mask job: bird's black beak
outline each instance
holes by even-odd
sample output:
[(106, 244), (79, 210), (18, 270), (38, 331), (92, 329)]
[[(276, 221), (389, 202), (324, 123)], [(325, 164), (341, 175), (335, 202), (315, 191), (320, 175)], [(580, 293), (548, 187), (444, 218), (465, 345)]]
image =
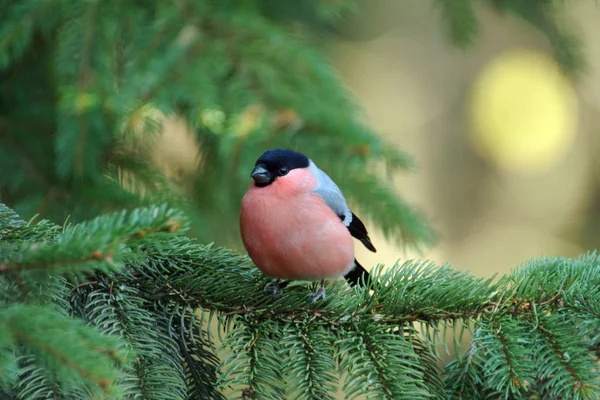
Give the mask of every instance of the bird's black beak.
[(269, 184), (272, 180), (272, 176), (268, 170), (261, 164), (258, 164), (253, 170), (251, 174), (252, 179), (255, 181), (257, 185), (262, 186)]

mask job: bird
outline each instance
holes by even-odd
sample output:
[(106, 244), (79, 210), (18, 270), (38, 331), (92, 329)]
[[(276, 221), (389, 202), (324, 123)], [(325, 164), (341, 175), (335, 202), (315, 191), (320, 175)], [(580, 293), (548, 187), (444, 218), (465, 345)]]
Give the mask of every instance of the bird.
[(365, 225), (349, 207), (342, 192), (332, 179), (304, 154), (290, 149), (276, 148), (267, 150), (257, 159), (250, 175), (252, 180), (241, 201), (240, 218), (240, 229), (242, 241), (250, 258), (263, 274), (277, 280), (265, 287), (265, 291), (273, 289), (273, 297), (292, 281), (320, 281), (319, 290), (311, 293), (312, 303), (325, 298), (325, 280), (343, 276), (352, 287), (370, 279), (368, 271), (356, 260), (354, 253), (354, 238), (358, 239), (369, 251), (376, 252)]

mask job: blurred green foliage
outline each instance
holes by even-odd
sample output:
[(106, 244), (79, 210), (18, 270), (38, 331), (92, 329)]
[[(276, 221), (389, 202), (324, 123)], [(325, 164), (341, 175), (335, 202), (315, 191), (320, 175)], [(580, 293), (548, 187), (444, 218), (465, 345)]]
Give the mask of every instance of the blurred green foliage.
[[(387, 1), (285, 2), (269, 0), (253, 1), (122, 1), (10, 0), (0, 7), (0, 199), (28, 218), (38, 213), (58, 222), (69, 216), (75, 222), (106, 211), (163, 201), (182, 208), (193, 220), (192, 234), (206, 241), (232, 245), (238, 244), (237, 224), (239, 201), (248, 184), (248, 173), (255, 159), (267, 148), (288, 147), (303, 151), (333, 177), (363, 218), (371, 219), (390, 237), (410, 245), (432, 244), (434, 234), (421, 215), (390, 188), (380, 169), (384, 165), (389, 173), (413, 166), (409, 157), (378, 138), (324, 56), (328, 39), (368, 40), (392, 28), (388, 23), (369, 30), (363, 21), (386, 6)], [(181, 117), (192, 130), (199, 149), (197, 167), (175, 178), (150, 160), (149, 151), (164, 126), (156, 114)], [(563, 65), (573, 70), (581, 66), (578, 48), (553, 17), (560, 2), (483, 1), (497, 9), (519, 15), (546, 33)], [(478, 28), (474, 1), (463, 0), (456, 2), (439, 1), (453, 41), (461, 45), (474, 41)]]
[[(382, 142), (368, 126), (324, 56), (312, 47), (306, 35), (311, 23), (330, 23), (353, 6), (353, 2), (324, 2), (315, 7), (306, 2), (288, 3), (286, 7), (273, 7), (273, 2), (149, 1), (13, 1), (0, 12), (1, 29), (0, 60), (0, 170), (0, 198), (27, 217), (37, 213), (58, 221), (69, 215), (74, 222), (101, 212), (164, 200), (185, 210), (194, 221), (192, 233), (204, 240), (233, 244), (237, 239), (237, 222), (240, 200), (249, 183), (248, 174), (256, 158), (269, 147), (290, 147), (302, 150), (333, 176), (353, 203), (381, 225), (388, 236), (403, 237), (404, 242), (414, 244), (431, 243), (433, 234), (419, 214), (402, 201), (377, 174), (382, 163), (392, 172), (411, 165), (407, 156)], [(200, 149), (197, 169), (180, 179), (174, 179), (150, 161), (147, 150), (163, 125), (156, 112), (182, 117), (193, 131)], [(238, 125), (250, 119), (250, 128), (243, 132)]]

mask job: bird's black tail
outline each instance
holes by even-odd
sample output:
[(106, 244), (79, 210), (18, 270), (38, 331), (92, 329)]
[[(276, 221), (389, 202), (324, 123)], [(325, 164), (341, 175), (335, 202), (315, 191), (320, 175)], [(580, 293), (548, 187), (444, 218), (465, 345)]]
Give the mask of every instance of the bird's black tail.
[(364, 281), (364, 283), (368, 283), (370, 280), (370, 275), (368, 271), (355, 259), (355, 268), (348, 272), (344, 277), (348, 283), (352, 286), (358, 285), (362, 285)]

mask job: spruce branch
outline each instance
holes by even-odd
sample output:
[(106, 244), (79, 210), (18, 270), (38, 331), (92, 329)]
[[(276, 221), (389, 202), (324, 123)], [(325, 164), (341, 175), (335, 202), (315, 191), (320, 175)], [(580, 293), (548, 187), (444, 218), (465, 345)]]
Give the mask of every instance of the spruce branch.
[(282, 349), (282, 355), (285, 374), (294, 385), (294, 390), (288, 389), (287, 398), (304, 399), (322, 399), (334, 400), (333, 394), (337, 390), (336, 384), (337, 378), (334, 374), (336, 368), (334, 343), (335, 337), (326, 325), (309, 323), (310, 319), (297, 324), (291, 324), (284, 326)]
[(212, 343), (208, 334), (205, 330), (201, 319), (197, 318), (195, 310), (189, 307), (184, 307), (172, 319), (169, 331), (174, 340), (178, 343), (185, 370), (187, 386), (187, 398), (218, 399), (226, 398), (218, 391), (217, 384), (217, 369), (220, 361), (213, 351), (212, 347)]
[(519, 318), (515, 319), (507, 316), (497, 318), (491, 315), (483, 318), (476, 322), (473, 343), (483, 355), (483, 362), (482, 369), (488, 371), (484, 386), (486, 392), (493, 393), (495, 397), (508, 399), (523, 397), (536, 381), (531, 351), (535, 344), (529, 334), (531, 327)]
[[(164, 207), (152, 207), (104, 216), (77, 226), (67, 226), (58, 234), (47, 224), (37, 233), (49, 246), (66, 246), (75, 253), (90, 246), (85, 240), (73, 240), (79, 233), (110, 225), (123, 254), (119, 273), (98, 271), (89, 280), (67, 279), (57, 276), (49, 282), (29, 282), (29, 287), (52, 288), (45, 298), (59, 306), (61, 319), (80, 318), (100, 337), (120, 338), (118, 351), (135, 352), (137, 358), (121, 367), (115, 385), (128, 397), (181, 399), (191, 394), (220, 398), (220, 389), (229, 388), (244, 398), (278, 398), (289, 396), (309, 399), (328, 398), (336, 387), (334, 371), (347, 375), (342, 387), (349, 397), (372, 393), (382, 398), (448, 396), (452, 398), (511, 398), (537, 393), (569, 399), (592, 399), (599, 394), (596, 348), (598, 316), (594, 306), (600, 299), (600, 258), (592, 253), (576, 259), (546, 258), (533, 260), (500, 279), (484, 279), (428, 262), (408, 261), (385, 270), (381, 266), (371, 270), (372, 280), (366, 287), (349, 288), (341, 281), (330, 282), (327, 299), (311, 307), (304, 284), (292, 284), (276, 299), (262, 290), (268, 281), (247, 259), (226, 249), (197, 244), (172, 227), (185, 227), (187, 222), (176, 212)], [(468, 351), (440, 373), (436, 345), (451, 327), (455, 342), (460, 342), (464, 330), (473, 325), (473, 339)], [(4, 302), (10, 305), (20, 285), (7, 273), (1, 282), (7, 289)], [(226, 333), (224, 348), (214, 350), (215, 339), (208, 332), (212, 320)], [(21, 226), (8, 236), (16, 244), (21, 230), (35, 231), (35, 225)], [(50, 391), (48, 380), (37, 381), (35, 390)], [(37, 376), (17, 373), (10, 378), (19, 382)], [(28, 342), (22, 345), (36, 354), (40, 348)], [(3, 365), (15, 365), (14, 358), (4, 356)], [(31, 289), (26, 300), (42, 298)], [(97, 357), (111, 356), (110, 351), (97, 351)], [(4, 333), (4, 344), (16, 340)], [(15, 216), (1, 219), (14, 225)], [(60, 354), (51, 346), (45, 353)]]
[[(342, 283), (334, 282), (328, 290), (340, 296), (337, 300), (326, 301), (321, 307), (305, 310), (305, 300), (300, 294), (303, 288), (291, 287), (284, 296), (286, 301), (272, 301), (269, 295), (262, 293), (262, 288), (268, 281), (248, 263), (247, 259), (224, 249), (213, 249), (209, 246), (196, 245), (189, 239), (178, 237), (169, 240), (165, 250), (158, 252), (149, 245), (143, 248), (149, 256), (145, 265), (136, 265), (151, 281), (145, 284), (141, 279), (139, 283), (149, 295), (187, 305), (198, 306), (232, 315), (252, 316), (260, 320), (279, 318), (293, 320), (299, 315), (306, 313), (324, 322), (342, 325), (350, 323), (356, 318), (372, 318), (389, 323), (428, 322), (448, 320), (475, 319), (483, 315), (493, 314), (514, 316), (529, 315), (536, 310), (557, 311), (564, 308), (567, 300), (564, 295), (580, 288), (580, 279), (590, 278), (598, 262), (593, 254), (572, 261), (560, 258), (540, 260), (494, 282), (494, 278), (474, 278), (467, 273), (455, 270), (447, 266), (438, 267), (431, 263), (408, 261), (384, 271), (380, 268), (371, 271), (377, 283), (367, 288), (354, 290), (352, 297), (344, 296), (347, 291)], [(224, 290), (213, 290), (211, 282), (229, 282)], [(256, 291), (258, 295), (248, 298), (248, 291)], [(540, 275), (548, 276), (547, 282), (540, 280)], [(600, 278), (597, 276), (587, 282), (597, 282)], [(374, 290), (377, 295), (372, 297), (369, 290)], [(170, 277), (167, 285), (164, 276)]]
[(412, 349), (409, 342), (402, 336), (394, 332), (395, 325), (359, 323), (348, 329), (339, 329), (337, 343), (339, 347), (340, 369), (348, 374), (344, 387), (347, 397), (353, 399), (362, 394), (371, 393), (382, 399), (394, 399), (404, 396), (413, 399), (425, 399), (429, 397), (423, 379), (422, 367), (419, 362), (419, 358)]
[(219, 378), (219, 386), (224, 387), (230, 387), (243, 398), (265, 398), (274, 399), (285, 398), (281, 365), (281, 361), (278, 355), (283, 332), (281, 326), (271, 321), (264, 321), (256, 322), (240, 318), (238, 327), (229, 333), (223, 348), (232, 355), (228, 357), (221, 364), (224, 368)]
[[(567, 301), (563, 295), (581, 289), (581, 276), (587, 279), (583, 286), (598, 284), (599, 278), (596, 273), (598, 259), (593, 254), (573, 261), (558, 258), (539, 260), (495, 282), (491, 279), (477, 279), (451, 268), (410, 262), (386, 272), (379, 270), (371, 271), (377, 283), (370, 288), (349, 293), (336, 283), (331, 285), (329, 299), (319, 308), (305, 309), (306, 300), (300, 292), (306, 289), (290, 287), (282, 300), (271, 301), (260, 289), (266, 282), (250, 268), (241, 268), (242, 259), (227, 268), (222, 262), (232, 261), (236, 257), (226, 252), (217, 252), (217, 267), (197, 274), (204, 266), (213, 264), (207, 259), (197, 259), (201, 264), (192, 264), (190, 242), (173, 239), (185, 248), (185, 256), (177, 266), (188, 264), (189, 272), (179, 269), (180, 276), (166, 272), (173, 261), (164, 251), (160, 255), (160, 261), (151, 265), (158, 270), (152, 276), (153, 283), (160, 282), (160, 276), (167, 274), (173, 278), (165, 288), (160, 283), (152, 288), (154, 295), (192, 306), (222, 312), (229, 316), (262, 323), (301, 324), (305, 321), (355, 333), (356, 324), (373, 324), (390, 327), (412, 322), (425, 323), (439, 331), (444, 320), (468, 323), (474, 321), (477, 328), (474, 342), (475, 362), (464, 363), (466, 370), (461, 376), (471, 378), (486, 371), (490, 378), (479, 384), (480, 392), (508, 396), (526, 393), (536, 380), (532, 377), (533, 365), (529, 332), (534, 326), (523, 322), (542, 312), (566, 313)], [(232, 291), (214, 293), (209, 282), (227, 281)], [(245, 337), (244, 342), (250, 348), (261, 338), (256, 335)], [(595, 393), (593, 383), (580, 384), (589, 393)], [(347, 388), (362, 393), (368, 389), (358, 384)], [(382, 395), (395, 393), (382, 383), (380, 387)], [(256, 290), (256, 296), (247, 297), (246, 293)], [(248, 384), (247, 389), (253, 391), (257, 385)], [(466, 383), (461, 392), (475, 383)], [(377, 295), (368, 294), (372, 288)]]
[(131, 241), (147, 239), (148, 235), (159, 234), (163, 232), (172, 232), (182, 229), (181, 215), (164, 206), (136, 210), (132, 212), (123, 212), (98, 218), (79, 225), (66, 227), (54, 243), (28, 243), (15, 248), (12, 252), (18, 252), (20, 257), (18, 261), (0, 264), (0, 274), (7, 274), (26, 271), (42, 271), (46, 273), (50, 270), (60, 273), (80, 273), (90, 269), (95, 269), (106, 272), (120, 269), (122, 265), (121, 259), (127, 251), (123, 244)]
[(446, 388), (442, 378), (442, 371), (440, 367), (442, 364), (441, 360), (432, 344), (428, 344), (426, 340), (421, 339), (421, 337), (412, 327), (404, 331), (403, 333), (412, 347), (412, 349), (417, 356), (423, 372), (423, 381), (432, 398), (437, 399), (446, 399)]
[[(342, 289), (341, 285), (333, 284), (329, 291), (335, 293), (321, 308), (305, 309), (296, 302), (302, 303), (302, 297), (291, 287), (284, 296), (289, 296), (289, 307), (282, 306), (283, 300), (266, 304), (256, 283), (259, 277), (251, 278), (252, 270), (228, 269), (221, 266), (205, 275), (204, 285), (200, 276), (183, 275), (170, 282), (166, 296), (174, 301), (220, 311), (230, 316), (237, 315), (261, 323), (276, 321), (298, 325), (307, 320), (315, 324), (324, 324), (333, 328), (353, 331), (357, 323), (374, 323), (378, 326), (398, 326), (410, 322), (427, 323), (439, 330), (436, 320), (475, 321), (477, 328), (473, 347), (475, 362), (466, 363), (466, 371), (460, 375), (471, 378), (486, 371), (490, 379), (478, 384), (481, 393), (495, 393), (504, 396), (526, 393), (536, 380), (532, 378), (533, 365), (529, 335), (533, 325), (524, 324), (540, 312), (565, 313), (567, 304), (563, 294), (581, 289), (581, 277), (590, 278), (590, 274), (596, 276), (582, 285), (597, 285), (599, 280), (596, 274), (598, 259), (593, 254), (573, 261), (559, 258), (539, 260), (497, 281), (472, 278), (468, 274), (452, 270), (448, 267), (436, 267), (431, 264), (407, 263), (387, 272), (371, 271), (378, 283), (373, 285), (376, 296), (369, 295), (369, 289), (355, 290), (349, 297)], [(210, 290), (206, 291), (208, 280), (217, 281), (222, 279), (230, 282), (237, 290), (215, 298)], [(595, 383), (583, 383), (572, 386), (578, 390), (581, 386), (589, 397), (595, 395)], [(249, 299), (245, 293), (253, 288), (259, 293)], [(245, 338), (245, 343), (258, 341), (257, 335)], [(395, 393), (381, 384), (382, 393)], [(228, 257), (225, 253), (218, 258), (221, 262)], [(577, 398), (570, 395), (563, 393), (564, 398)], [(239, 302), (237, 308), (229, 302)], [(248, 289), (238, 290), (249, 283)], [(178, 285), (186, 282), (185, 288)], [(190, 256), (189, 247), (185, 253)]]
[(451, 41), (458, 46), (466, 47), (472, 45), (480, 29), (479, 21), (476, 14), (475, 3), (473, 0), (464, 0), (448, 1), (440, 0), (435, 3), (441, 9)]
[(3, 243), (6, 244), (6, 250), (10, 249), (12, 244), (26, 241), (31, 242), (44, 242), (50, 240), (52, 240), (60, 233), (61, 227), (47, 220), (42, 220), (35, 222), (35, 218), (34, 218), (28, 222), (22, 221), (15, 221), (15, 225), (1, 236)]
[[(173, 348), (168, 346), (163, 339), (164, 331), (157, 328), (155, 315), (145, 307), (145, 300), (139, 297), (136, 289), (122, 284), (113, 285), (109, 282), (100, 282), (91, 289), (87, 287), (76, 287), (70, 299), (74, 309), (78, 310), (79, 315), (105, 335), (122, 337), (128, 344), (127, 348), (134, 352), (137, 356), (133, 363), (127, 366), (126, 371), (132, 378), (123, 378), (120, 384), (132, 396), (140, 396), (145, 399), (180, 399), (185, 398), (186, 387), (182, 381), (181, 372), (178, 364), (169, 365), (166, 361), (171, 359)], [(164, 386), (164, 380), (169, 380), (169, 386)]]
[[(32, 306), (15, 304), (0, 312), (0, 318), (3, 322), (1, 335), (5, 343), (10, 343), (10, 348), (14, 349), (23, 346), (33, 352), (36, 356), (36, 361), (41, 365), (59, 375), (62, 381), (83, 381), (91, 383), (96, 391), (100, 390), (105, 393), (109, 393), (115, 389), (114, 383), (120, 375), (119, 366), (124, 364), (126, 354), (119, 350), (118, 338), (105, 336), (84, 325), (79, 321), (67, 317), (48, 306)], [(2, 351), (11, 351), (6, 348)]]
[(45, 0), (41, 1), (33, 0), (25, 0), (13, 3), (7, 10), (0, 12), (0, 16), (4, 22), (0, 26), (0, 70), (5, 68), (21, 56), (26, 51), (32, 40), (35, 33), (39, 30), (43, 32), (47, 32), (57, 23), (60, 18), (60, 0)]
[(539, 30), (548, 40), (553, 52), (555, 58), (565, 72), (575, 75), (581, 72), (585, 67), (585, 59), (581, 42), (577, 35), (572, 32), (572, 28), (563, 20), (559, 16), (559, 12), (564, 10), (565, 3), (561, 1), (553, 1), (549, 2), (541, 1), (536, 1), (526, 2), (511, 0), (487, 0), (495, 10), (501, 13), (511, 14), (523, 20)]
[(559, 315), (536, 315), (534, 338), (534, 357), (537, 374), (539, 389), (543, 396), (558, 398), (595, 399), (600, 396), (600, 383), (598, 379), (598, 360), (590, 355), (586, 341), (573, 326)]
[[(114, 64), (112, 60), (116, 46), (116, 36), (115, 21), (110, 8), (115, 7), (111, 2), (76, 2), (66, 9), (65, 19), (69, 22), (63, 26), (58, 35), (55, 63), (60, 90), (58, 132), (55, 140), (57, 177), (64, 182), (73, 178), (78, 182), (100, 180), (103, 155), (110, 140), (111, 133), (107, 126), (111, 117), (107, 105), (107, 93), (113, 84), (114, 74)], [(72, 63), (74, 55), (79, 63)]]
[(21, 355), (15, 359), (15, 363), (19, 365), (16, 372), (18, 379), (15, 381), (11, 392), (9, 388), (7, 395), (7, 399), (28, 399), (49, 398), (58, 399), (70, 396), (77, 398), (85, 398), (85, 395), (90, 393), (81, 385), (71, 385), (61, 384), (57, 376), (53, 375), (45, 368), (37, 363), (35, 356), (27, 353)]
[(446, 385), (447, 395), (448, 399), (472, 399), (476, 400), (489, 398), (489, 393), (484, 388), (483, 384), (485, 380), (484, 371), (482, 368), (482, 361), (477, 352), (475, 345), (472, 342), (466, 352), (458, 355), (456, 359), (450, 362), (446, 367), (444, 371), (444, 381)]
[[(554, 57), (563, 70), (567, 73), (575, 76), (585, 68), (586, 64), (581, 42), (578, 36), (573, 32), (573, 28), (560, 15), (565, 13), (565, 1), (530, 1), (508, 0), (485, 0), (480, 2), (502, 15), (511, 15), (524, 21), (538, 30), (548, 41), (552, 50)], [(465, 48), (473, 45), (481, 28), (477, 12), (478, 1), (472, 0), (465, 0), (445, 1), (436, 1), (436, 4), (441, 10), (443, 20), (446, 24), (450, 39), (455, 45)]]
[(0, 204), (0, 238), (4, 239), (5, 236), (11, 234), (15, 230), (24, 226), (25, 223), (14, 211), (3, 204)]

